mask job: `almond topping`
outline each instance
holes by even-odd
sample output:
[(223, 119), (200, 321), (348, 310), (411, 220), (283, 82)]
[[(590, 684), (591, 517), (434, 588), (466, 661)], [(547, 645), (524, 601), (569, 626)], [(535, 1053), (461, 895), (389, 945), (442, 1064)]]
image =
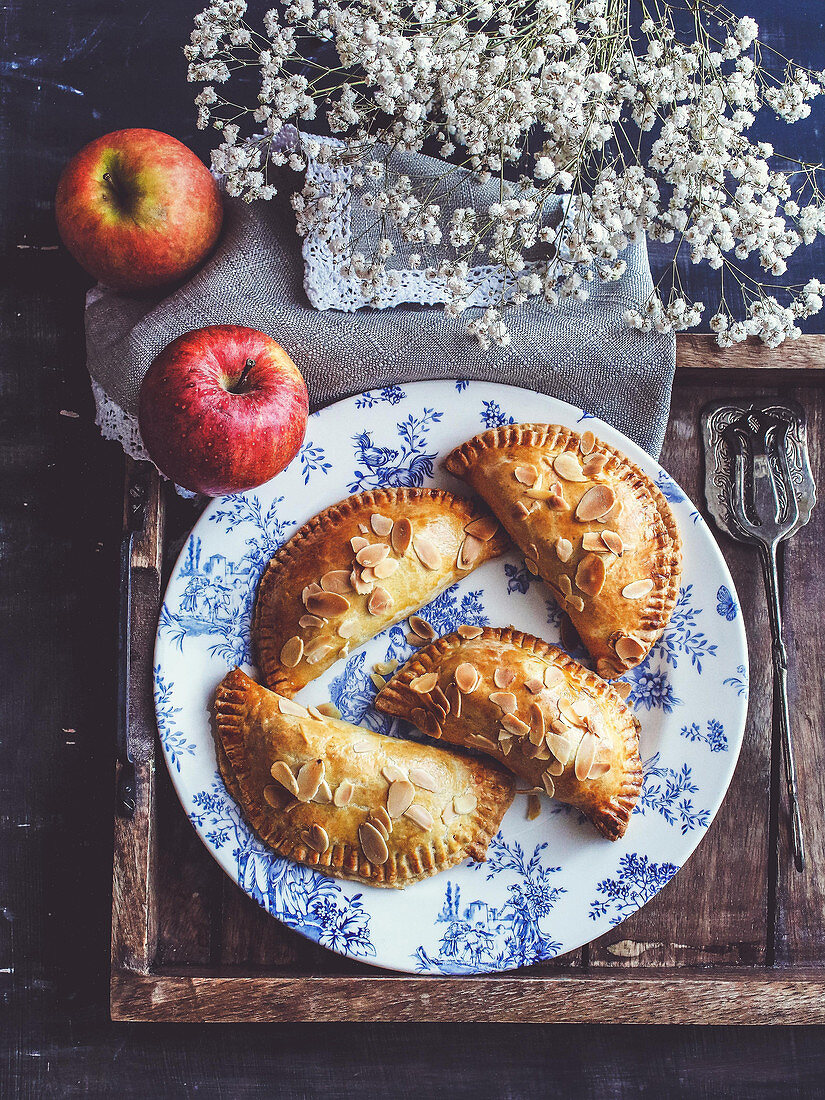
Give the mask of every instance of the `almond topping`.
[(624, 551), (624, 544), (621, 537), (618, 533), (608, 529), (603, 531), (601, 535), (602, 540), (609, 550), (617, 556), (621, 556)]
[(393, 527), (393, 520), (390, 518), (377, 513), (373, 513), (370, 520), (371, 527), (376, 534), (383, 537), (389, 535)]
[(354, 784), (349, 780), (345, 779), (339, 785), (333, 795), (333, 804), (339, 808), (348, 804), (352, 798), (354, 791)]
[(358, 626), (358, 621), (354, 617), (343, 621), (339, 626), (337, 632), (339, 636), (345, 639), (353, 637), (357, 630)]
[(531, 677), (524, 681), (524, 687), (532, 694), (537, 694), (542, 691), (544, 685), (542, 680), (537, 677)]
[(317, 708), (320, 713), (325, 716), (336, 720), (341, 719), (341, 711), (331, 702), (319, 704)]
[(564, 765), (558, 760), (552, 760), (548, 765), (546, 771), (553, 776), (558, 776), (564, 773)]
[(392, 783), (389, 789), (387, 797), (387, 810), (391, 818), (396, 819), (401, 817), (412, 803), (415, 797), (415, 788), (409, 780), (400, 780)]
[(643, 657), (646, 651), (644, 646), (635, 638), (630, 636), (621, 636), (614, 642), (614, 648), (618, 656), (625, 662), (639, 660)]
[(384, 807), (378, 806), (370, 814), (369, 822), (379, 829), (382, 833), (385, 839), (388, 839), (393, 827), (392, 820)]
[(480, 676), (474, 666), (465, 662), (456, 667), (454, 675), (455, 682), (460, 691), (465, 694), (472, 693), (476, 688), (480, 680)]
[(480, 539), (472, 535), (466, 535), (460, 547), (457, 560), (458, 569), (466, 570), (470, 569), (479, 559), (484, 551), (485, 543)]
[(328, 572), (321, 577), (321, 587), (326, 591), (344, 595), (351, 589), (349, 570), (333, 570)]
[(517, 466), (514, 470), (514, 475), (517, 481), (529, 487), (534, 487), (539, 475), (535, 466), (528, 464)]
[(595, 444), (596, 438), (593, 432), (588, 430), (582, 434), (580, 442), (580, 449), (582, 454), (587, 455), (591, 452)]
[(441, 817), (444, 824), (448, 825), (455, 821), (458, 816), (452, 808), (452, 806), (447, 806), (443, 811)]
[(489, 701), (506, 713), (510, 714), (515, 712), (517, 708), (517, 703), (516, 696), (511, 692), (492, 692), (489, 696)]
[(377, 615), (385, 613), (393, 606), (394, 600), (390, 593), (383, 586), (377, 586), (370, 596), (367, 604), (367, 608), (370, 614)]
[(561, 574), (558, 582), (558, 586), (565, 598), (569, 598), (572, 593), (572, 583), (568, 574)]
[(317, 664), (333, 650), (333, 645), (321, 639), (315, 642), (305, 650), (305, 660), (308, 665), (313, 665)]
[(306, 835), (306, 841), (308, 845), (321, 855), (329, 848), (329, 837), (325, 830), (317, 824), (313, 824)]
[(543, 677), (546, 688), (553, 688), (562, 683), (565, 679), (562, 669), (555, 665), (549, 665), (545, 668)]
[(353, 587), (358, 594), (368, 594), (374, 587), (374, 583), (365, 579), (361, 570), (355, 567), (350, 576), (350, 580)]
[(583, 471), (586, 476), (591, 479), (601, 473), (607, 461), (607, 456), (601, 453), (597, 453), (589, 456), (583, 467)]
[(364, 855), (369, 862), (375, 865), (383, 865), (389, 857), (389, 852), (384, 838), (376, 827), (366, 822), (359, 827), (358, 835), (361, 847)]
[(432, 702), (437, 706), (442, 713), (444, 718), (450, 713), (451, 705), (449, 700), (440, 686), (436, 685), (430, 693)]
[(430, 672), (419, 676), (412, 680), (409, 685), (411, 690), (419, 694), (427, 694), (438, 684), (438, 675), (434, 672)]
[(386, 558), (389, 553), (389, 547), (380, 543), (372, 543), (360, 549), (356, 555), (356, 560), (362, 567), (373, 567)]
[(332, 792), (326, 780), (322, 780), (313, 798), (314, 803), (328, 804), (332, 802)]
[(268, 805), (275, 809), (282, 810), (284, 806), (285, 794), (283, 786), (267, 785), (263, 791), (263, 796)]
[(538, 703), (534, 702), (530, 706), (530, 729), (529, 738), (532, 743), (539, 746), (545, 739), (546, 734), (544, 714), (541, 707)]
[(546, 743), (555, 756), (563, 765), (567, 763), (572, 747), (570, 740), (554, 732), (549, 732), (546, 737)]
[(419, 615), (411, 615), (408, 620), (410, 628), (420, 637), (428, 642), (434, 639), (435, 635), (435, 631), (431, 625)]
[(441, 564), (441, 555), (432, 541), (422, 536), (416, 536), (413, 540), (413, 547), (417, 556), (426, 569), (437, 570)]
[(603, 559), (595, 553), (589, 553), (579, 563), (576, 573), (576, 583), (579, 589), (586, 594), (592, 596), (597, 596), (604, 586), (606, 573)]
[(502, 727), (514, 736), (522, 738), (528, 735), (530, 731), (530, 727), (513, 713), (505, 713), (501, 719), (501, 723)]
[(270, 772), (273, 779), (274, 779), (294, 796), (298, 797), (298, 784), (292, 771), (285, 761), (276, 761), (271, 767)]
[(613, 686), (617, 693), (623, 700), (627, 700), (632, 691), (633, 687), (631, 683), (624, 681), (615, 682)]
[(379, 674), (373, 671), (374, 672), (370, 672), (369, 677), (374, 686), (380, 691), (387, 684), (387, 680)]
[(369, 541), (362, 536), (355, 536), (350, 539), (350, 544), (353, 551), (356, 554), (369, 545)]
[(559, 492), (551, 493), (547, 500), (547, 507), (552, 510), (557, 511), (569, 509), (569, 506), (563, 494), (560, 490)]
[(526, 815), (528, 820), (535, 820), (540, 816), (541, 810), (541, 803), (539, 797), (533, 793), (528, 796), (528, 806)]
[(354, 752), (358, 754), (370, 751), (373, 747), (372, 742), (368, 739), (364, 738), (354, 743), (352, 747)]
[(585, 725), (583, 718), (573, 707), (569, 702), (563, 700), (558, 703), (559, 708), (559, 712), (563, 720), (572, 726), (583, 728)]
[(583, 694), (577, 697), (571, 704), (571, 710), (582, 719), (587, 717), (592, 713), (593, 705), (592, 699), (588, 696)]
[(406, 777), (404, 771), (392, 763), (388, 763), (381, 769), (381, 773), (390, 783), (405, 779)]
[(556, 456), (553, 463), (554, 471), (565, 480), (572, 482), (583, 482), (587, 480), (583, 474), (581, 465), (575, 455), (569, 451), (565, 451)]
[(480, 637), (483, 633), (483, 628), (476, 625), (462, 624), (457, 627), (457, 632), (459, 636), (466, 640), (471, 640)]
[(320, 585), (314, 582), (312, 582), (303, 589), (302, 594), (302, 600), (306, 606), (309, 597), (320, 593), (323, 591)]
[(301, 705), (288, 698), (282, 696), (278, 696), (278, 703), (280, 712), (287, 715), (304, 718), (309, 717), (307, 710)]
[(424, 807), (418, 804), (414, 803), (407, 809), (404, 816), (410, 819), (421, 828), (427, 830), (431, 829), (434, 825), (434, 821), (430, 812)]
[(553, 778), (546, 769), (542, 774), (542, 780), (546, 792), (549, 797), (553, 797), (555, 793), (555, 786)]
[(584, 601), (578, 595), (571, 595), (568, 599), (567, 603), (570, 608), (578, 612), (582, 612), (584, 608)]
[(378, 579), (385, 579), (392, 575), (398, 568), (399, 564), (397, 560), (392, 558), (387, 558), (373, 567), (374, 576)]
[(508, 688), (516, 679), (516, 675), (514, 671), (504, 668), (497, 668), (494, 674), (494, 681), (497, 688), (504, 689)]
[(570, 558), (573, 552), (573, 545), (569, 540), (563, 537), (558, 537), (554, 545), (556, 553), (560, 561), (567, 562)]
[(588, 773), (587, 778), (589, 780), (597, 779), (608, 773), (611, 769), (611, 764), (608, 762), (602, 762), (594, 761)]
[(481, 516), (468, 524), (465, 528), (465, 533), (486, 542), (493, 538), (498, 529), (498, 521), (492, 516)]
[(310, 716), (318, 720), (322, 720), (324, 716), (320, 710), (316, 706), (312, 705), (308, 705), (307, 709)]
[(471, 813), (477, 808), (477, 798), (472, 792), (465, 792), (455, 796), (453, 800), (453, 807), (457, 814), (466, 814)]
[(324, 625), (325, 620), (315, 615), (306, 614), (299, 617), (298, 625), (303, 629), (310, 629), (320, 627)]
[(527, 516), (531, 510), (520, 500), (515, 503), (515, 509), (517, 516)]
[(529, 558), (525, 558), (525, 564), (530, 573), (536, 577), (539, 573), (539, 569), (537, 563), (533, 559)]
[(648, 578), (635, 581), (630, 583), (623, 588), (622, 595), (625, 599), (632, 600), (640, 599), (649, 594), (652, 590), (654, 586), (653, 580)]
[[(524, 491), (524, 496), (535, 501), (548, 501), (557, 494), (550, 489), (542, 488), (532, 488)], [(534, 509), (531, 507), (530, 512)]]
[(303, 640), (297, 636), (293, 636), (285, 642), (281, 650), (280, 657), (281, 663), (287, 667), (292, 668), (296, 666), (300, 661), (303, 654), (304, 646)]
[(391, 544), (394, 552), (400, 556), (404, 556), (409, 548), (412, 538), (412, 525), (409, 519), (405, 517), (394, 524), (391, 534)]
[(438, 783), (434, 776), (427, 770), (421, 767), (411, 767), (409, 773), (409, 780), (420, 788), (433, 792), (438, 791)]
[(608, 486), (600, 483), (587, 490), (581, 498), (575, 512), (576, 519), (582, 522), (596, 520), (607, 514), (616, 502), (615, 492)]
[(330, 592), (321, 591), (308, 596), (305, 602), (308, 612), (327, 618), (337, 616), (347, 611), (350, 606), (349, 601), (341, 594)]
[(305, 764), (299, 769), (297, 777), (298, 797), (303, 802), (310, 801), (316, 794), (324, 775), (324, 760), (318, 759)]
[(589, 552), (601, 553), (605, 553), (607, 549), (603, 542), (601, 533), (596, 531), (587, 531), (582, 538), (582, 549)]
[(411, 712), (410, 719), (420, 730), (424, 731), (427, 723), (427, 712), (421, 707), (415, 707)]
[(579, 782), (583, 782), (587, 777), (590, 770), (594, 762), (598, 742), (596, 737), (587, 731), (582, 738), (577, 750), (574, 763), (574, 770), (576, 778)]
[(461, 693), (456, 684), (453, 682), (446, 687), (445, 696), (450, 706), (450, 712), (455, 718), (459, 718), (461, 714)]

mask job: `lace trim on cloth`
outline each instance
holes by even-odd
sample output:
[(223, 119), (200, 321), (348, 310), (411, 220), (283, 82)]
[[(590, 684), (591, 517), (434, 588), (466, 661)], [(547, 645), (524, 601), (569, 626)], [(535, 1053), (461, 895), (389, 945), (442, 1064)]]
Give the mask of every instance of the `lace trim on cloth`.
[(90, 377), (91, 385), (96, 407), (96, 423), (105, 439), (114, 441), (120, 444), (127, 455), (138, 461), (151, 461), (143, 443), (136, 417), (128, 413), (108, 395), (101, 385)]

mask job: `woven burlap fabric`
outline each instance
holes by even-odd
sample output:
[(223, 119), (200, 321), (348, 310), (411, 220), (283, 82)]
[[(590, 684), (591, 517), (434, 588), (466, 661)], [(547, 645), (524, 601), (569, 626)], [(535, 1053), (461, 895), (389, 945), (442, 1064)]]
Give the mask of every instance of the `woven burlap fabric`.
[(243, 324), (267, 332), (285, 347), (306, 378), (312, 406), (385, 385), (440, 378), (483, 379), (525, 387), (569, 401), (615, 425), (655, 456), (660, 450), (667, 418), (675, 360), (674, 337), (628, 329), (622, 318), (628, 307), (642, 307), (652, 288), (645, 243), (630, 245), (624, 254), (628, 267), (622, 279), (609, 285), (595, 280), (587, 301), (566, 299), (554, 307), (537, 298), (507, 313), (512, 342), (508, 347), (483, 350), (464, 332), (465, 318), (448, 318), (439, 306), (398, 306), (383, 310), (366, 308), (351, 312), (313, 309), (305, 295), (302, 249), (289, 206), (279, 200), (249, 204), (228, 198), (223, 232), (216, 252), (192, 279), (162, 300), (138, 300), (100, 288), (90, 299), (86, 313), (88, 369), (101, 390), (128, 414), (135, 415), (140, 384), (153, 358), (175, 337), (194, 328), (221, 323)]

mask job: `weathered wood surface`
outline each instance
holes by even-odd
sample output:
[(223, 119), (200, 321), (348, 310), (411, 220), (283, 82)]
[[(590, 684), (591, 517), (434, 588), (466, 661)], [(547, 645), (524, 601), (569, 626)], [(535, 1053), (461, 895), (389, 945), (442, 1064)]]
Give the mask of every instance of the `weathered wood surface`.
[(796, 372), (815, 371), (825, 369), (825, 335), (804, 335), (794, 341), (787, 341), (780, 355), (754, 338), (725, 349), (719, 347), (714, 336), (706, 334), (679, 333), (677, 345), (677, 368), (683, 372), (701, 372), (725, 370), (746, 371)]

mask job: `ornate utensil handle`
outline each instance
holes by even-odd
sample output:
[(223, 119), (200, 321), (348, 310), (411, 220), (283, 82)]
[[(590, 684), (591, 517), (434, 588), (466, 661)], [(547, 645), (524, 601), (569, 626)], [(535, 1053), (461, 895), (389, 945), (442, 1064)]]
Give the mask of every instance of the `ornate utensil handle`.
[(787, 653), (783, 638), (777, 564), (777, 543), (760, 544), (760, 553), (768, 599), (768, 605), (772, 639), (772, 652), (774, 679), (774, 692), (778, 694), (781, 743), (792, 824), (794, 861), (797, 871), (805, 870), (805, 851), (800, 808), (798, 796), (796, 771), (791, 732), (787, 683)]

